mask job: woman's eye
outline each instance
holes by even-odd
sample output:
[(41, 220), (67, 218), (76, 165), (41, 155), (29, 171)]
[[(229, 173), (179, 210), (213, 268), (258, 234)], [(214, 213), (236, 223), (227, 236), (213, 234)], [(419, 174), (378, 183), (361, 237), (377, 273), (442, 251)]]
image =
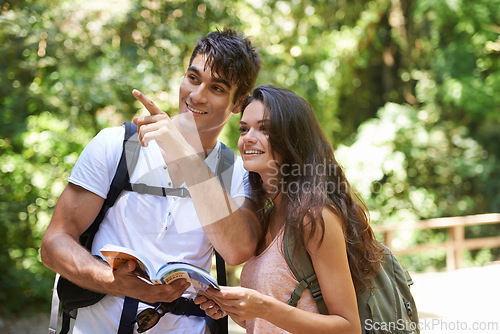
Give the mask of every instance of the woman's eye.
[(239, 130), (240, 133), (243, 133), (247, 131), (247, 129), (243, 127), (240, 127)]

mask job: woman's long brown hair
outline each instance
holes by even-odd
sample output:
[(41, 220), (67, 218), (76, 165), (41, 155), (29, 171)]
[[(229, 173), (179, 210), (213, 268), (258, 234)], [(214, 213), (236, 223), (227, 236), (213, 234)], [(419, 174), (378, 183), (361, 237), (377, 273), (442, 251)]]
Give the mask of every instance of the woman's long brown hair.
[[(242, 111), (254, 100), (260, 100), (265, 106), (265, 117), (270, 120), (268, 131), (270, 145), (273, 155), (280, 157), (280, 164), (277, 168), (275, 190), (280, 191), (287, 209), (285, 229), (291, 229), (297, 242), (307, 243), (318, 230), (323, 241), (325, 225), (321, 214), (322, 208), (327, 207), (342, 220), (349, 264), (354, 285), (357, 293), (369, 288), (369, 280), (377, 274), (383, 257), (383, 251), (379, 243), (375, 240), (373, 232), (369, 224), (368, 211), (363, 201), (355, 192), (347, 180), (341, 167), (335, 159), (333, 149), (326, 137), (311, 107), (307, 101), (289, 90), (272, 86), (259, 86), (245, 102)], [(266, 192), (259, 174), (250, 171), (249, 179), (253, 194), (260, 208), (260, 217), (265, 231), (268, 225), (266, 210), (269, 205), (269, 196)], [(312, 223), (309, 233), (305, 234), (303, 221), (306, 216)]]

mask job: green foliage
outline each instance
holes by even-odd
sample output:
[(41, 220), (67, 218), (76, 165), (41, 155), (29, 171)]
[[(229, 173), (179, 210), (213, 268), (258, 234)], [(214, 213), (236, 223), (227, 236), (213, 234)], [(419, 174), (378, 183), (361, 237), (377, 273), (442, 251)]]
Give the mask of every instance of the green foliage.
[(1, 243), (1, 250), (0, 264), (7, 269), (0, 279), (1, 292), (0, 297), (2, 314), (40, 308), (40, 304), (47, 308), (47, 292), (51, 290), (54, 274), (41, 264), (39, 254), (41, 240), (50, 219), (50, 214), (64, 186), (70, 170), (84, 146), (92, 138), (92, 132), (70, 126), (68, 121), (56, 118), (50, 112), (46, 111), (36, 115), (27, 116), (26, 129), (19, 137), (19, 143), (23, 148), (20, 154), (16, 153), (15, 148), (5, 138), (0, 139), (0, 166), (2, 174), (0, 181), (0, 208), (3, 213), (0, 223), (0, 228), (4, 232), (6, 242)]
[(412, 221), (434, 217), (466, 215), (481, 209), (488, 211), (488, 207), (477, 207), (484, 202), (484, 197), (476, 187), (482, 178), (484, 173), (490, 166), (484, 158), (488, 154), (478, 143), (468, 136), (468, 130), (463, 126), (451, 126), (447, 122), (442, 124), (433, 119), (426, 110), (418, 110), (413, 107), (389, 103), (377, 113), (377, 117), (363, 123), (359, 130), (354, 144), (348, 147), (342, 146), (337, 150), (337, 154), (346, 167), (348, 175), (369, 206), (374, 220), (386, 223), (397, 223), (403, 221)]
[[(499, 1), (451, 2), (415, 1), (410, 3), (413, 10), (404, 17), (406, 23), (404, 31), (393, 28), (393, 47), (408, 58), (398, 68), (400, 81), (413, 82), (414, 89), (406, 92), (406, 104), (388, 103), (377, 112), (376, 118), (364, 121), (350, 146), (341, 145), (337, 154), (343, 157), (349, 174), (367, 202), (375, 222), (384, 224), (405, 223), (435, 217), (463, 215), (498, 211), (500, 207), (499, 186), (499, 132), (494, 130), (500, 126), (500, 102), (497, 92), (500, 62), (499, 13), (490, 6), (498, 6)], [(405, 257), (409, 268), (420, 270), (430, 267), (442, 268), (445, 264), (443, 251)], [(467, 252), (471, 265), (493, 260), (500, 255), (497, 249), (486, 252)], [(399, 242), (413, 244), (430, 241), (441, 233), (425, 231), (413, 236), (400, 237)], [(477, 227), (476, 233), (467, 233), (471, 237), (498, 235), (498, 226)], [(416, 45), (410, 50), (404, 50), (410, 45)], [(394, 13), (395, 1), (391, 9)]]
[[(257, 84), (273, 84), (292, 89), (310, 102), (346, 169), (348, 176), (367, 202), (375, 223), (409, 223), (424, 218), (500, 211), (500, 123), (500, 23), (499, 0), (453, 1), (412, 0), (366, 0), (351, 2), (332, 0), (206, 1), (110, 0), (106, 2), (62, 0), (18, 0), (0, 2), (0, 110), (2, 118), (0, 125), (0, 198), (2, 239), (0, 265), (10, 270), (0, 280), (0, 314), (23, 311), (29, 305), (48, 307), (53, 274), (40, 264), (38, 248), (58, 197), (81, 150), (99, 129), (131, 119), (142, 108), (131, 95), (132, 88), (138, 88), (154, 99), (163, 110), (173, 114), (177, 108), (178, 87), (195, 40), (212, 29), (231, 26), (244, 31), (260, 49), (265, 64)], [(405, 258), (412, 269), (439, 268), (445, 264), (443, 251)], [(499, 256), (498, 248), (468, 253), (467, 263), (479, 264)], [(440, 231), (401, 236), (399, 241), (414, 244), (427, 240), (441, 240), (443, 235)], [(234, 117), (222, 136), (225, 142), (236, 149), (238, 117)], [(498, 227), (466, 229), (467, 236), (499, 235)]]

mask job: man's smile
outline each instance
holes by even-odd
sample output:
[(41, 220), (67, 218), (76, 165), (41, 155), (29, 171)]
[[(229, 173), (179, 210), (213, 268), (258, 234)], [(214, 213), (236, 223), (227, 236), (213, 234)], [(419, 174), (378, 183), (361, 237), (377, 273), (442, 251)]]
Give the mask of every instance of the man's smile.
[(198, 114), (207, 114), (207, 112), (197, 109), (196, 109), (192, 107), (186, 103), (186, 105), (187, 109), (193, 113)]

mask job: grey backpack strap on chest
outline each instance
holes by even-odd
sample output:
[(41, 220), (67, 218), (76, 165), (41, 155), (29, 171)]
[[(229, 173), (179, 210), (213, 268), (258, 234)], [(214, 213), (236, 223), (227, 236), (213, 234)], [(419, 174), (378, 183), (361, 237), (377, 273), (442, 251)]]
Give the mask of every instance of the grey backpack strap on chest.
[[(221, 184), (227, 192), (225, 196), (230, 196), (231, 192), (232, 177), (234, 168), (235, 157), (234, 152), (222, 143), (219, 152), (219, 159), (217, 167), (216, 174)], [(228, 316), (215, 321), (207, 316), (207, 323), (212, 333), (223, 334), (228, 334)], [(217, 279), (219, 285), (227, 285), (225, 262), (221, 255), (215, 250), (216, 261)], [(226, 203), (229, 208), (229, 202), (227, 197), (226, 198)]]
[(321, 314), (329, 314), (321, 292), (320, 286), (310, 257), (303, 243), (296, 244), (294, 236), (289, 228), (285, 228), (283, 243), (285, 259), (290, 269), (299, 283), (292, 293), (290, 298), (286, 304), (296, 307), (303, 291), (309, 289), (317, 305), (318, 309)]
[(234, 168), (235, 158), (234, 152), (224, 144), (222, 142), (219, 152), (219, 161), (216, 170), (216, 174), (221, 184), (224, 188), (229, 197), (231, 193), (232, 177)]
[[(216, 168), (216, 175), (228, 195), (231, 193), (232, 176), (234, 167), (235, 156), (232, 150), (225, 145), (222, 142), (218, 154), (218, 162)], [(165, 196), (186, 197), (190, 197), (189, 189), (183, 188), (168, 188), (148, 185), (143, 183), (131, 183), (129, 182), (124, 185), (123, 190), (131, 191), (139, 193), (167, 197)], [(137, 163), (139, 150), (137, 150), (138, 144), (137, 140), (128, 140), (126, 146), (128, 147), (127, 151), (127, 155), (133, 156), (134, 158), (129, 160), (135, 165)], [(133, 168), (128, 168), (130, 174), (133, 170)]]

